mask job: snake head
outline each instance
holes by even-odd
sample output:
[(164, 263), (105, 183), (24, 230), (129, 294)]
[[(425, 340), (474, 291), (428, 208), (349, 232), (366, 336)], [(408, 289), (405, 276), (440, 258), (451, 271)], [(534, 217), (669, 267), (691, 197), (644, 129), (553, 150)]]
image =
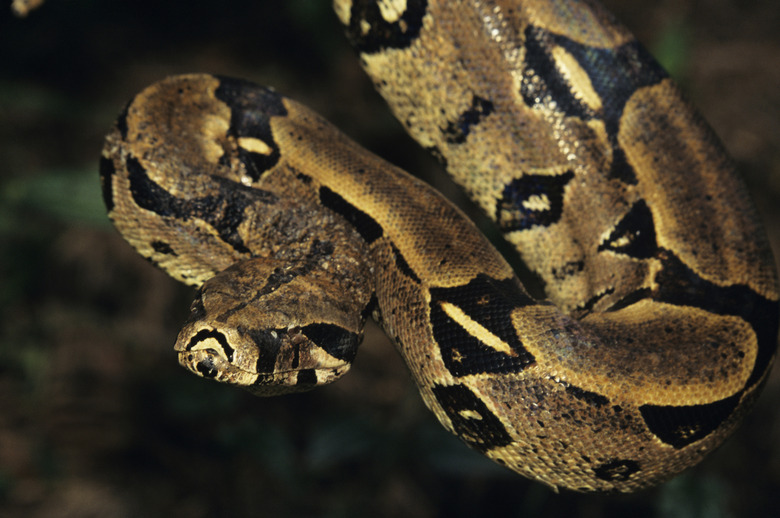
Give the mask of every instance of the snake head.
[(178, 336), (175, 348), (178, 352), (180, 364), (199, 376), (243, 387), (256, 395), (265, 396), (304, 391), (335, 381), (349, 370), (362, 337), (362, 301), (356, 301), (354, 312), (346, 309), (344, 291), (323, 287), (319, 279), (325, 277), (303, 269), (289, 268), (280, 274), (278, 268), (269, 264), (267, 259), (256, 258), (240, 262), (218, 274), (203, 285), (191, 307), (190, 317)]
[(349, 370), (360, 340), (360, 335), (348, 332), (330, 324), (319, 323), (272, 330), (251, 329), (243, 326), (232, 327), (215, 322), (198, 321), (187, 325), (180, 333), (176, 346), (180, 364), (201, 377), (240, 386), (256, 395), (265, 396), (304, 391), (333, 382)]

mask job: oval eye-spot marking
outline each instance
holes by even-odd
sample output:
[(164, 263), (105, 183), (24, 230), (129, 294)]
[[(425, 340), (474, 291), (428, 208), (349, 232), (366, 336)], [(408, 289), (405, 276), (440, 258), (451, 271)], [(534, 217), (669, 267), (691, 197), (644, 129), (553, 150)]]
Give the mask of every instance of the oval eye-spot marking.
[(602, 105), (600, 97), (594, 88), (588, 73), (580, 64), (576, 57), (561, 46), (555, 46), (552, 50), (552, 55), (556, 63), (556, 67), (562, 76), (567, 82), (574, 93), (574, 97), (586, 105), (595, 112), (601, 111)]
[(263, 140), (253, 137), (238, 137), (238, 145), (247, 151), (264, 155), (270, 155), (275, 150)]
[(166, 255), (170, 255), (177, 256), (176, 252), (172, 248), (169, 243), (160, 240), (156, 240), (151, 242), (151, 246), (154, 251)]
[(495, 219), (503, 232), (529, 229), (536, 226), (550, 226), (559, 221), (562, 214), (565, 189), (567, 185), (574, 177), (573, 171), (567, 170), (557, 175), (526, 175), (508, 182), (504, 188), (501, 199), (496, 204)]
[(296, 384), (305, 386), (312, 385), (316, 385), (318, 381), (317, 375), (314, 369), (306, 369), (298, 372), (296, 378)]

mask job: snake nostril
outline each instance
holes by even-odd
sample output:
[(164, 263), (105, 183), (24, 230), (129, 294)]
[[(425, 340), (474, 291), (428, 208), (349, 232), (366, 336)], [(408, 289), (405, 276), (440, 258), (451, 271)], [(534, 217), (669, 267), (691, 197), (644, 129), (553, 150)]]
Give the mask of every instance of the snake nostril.
[(205, 378), (215, 378), (218, 372), (215, 365), (212, 357), (207, 357), (200, 361), (196, 366), (197, 371)]

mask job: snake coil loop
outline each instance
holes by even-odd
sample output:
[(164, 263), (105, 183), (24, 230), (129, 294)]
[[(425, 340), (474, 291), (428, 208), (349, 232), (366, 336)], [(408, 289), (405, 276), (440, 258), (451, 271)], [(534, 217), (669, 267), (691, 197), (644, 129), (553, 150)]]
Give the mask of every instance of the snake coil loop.
[(108, 135), (101, 163), (102, 192), (112, 221), (137, 251), (180, 281), (200, 287), (176, 346), (181, 363), (200, 376), (238, 385), (262, 396), (307, 389), (335, 380), (350, 368), (368, 315), (378, 319), (406, 361), (425, 402), (445, 428), (494, 461), (551, 486), (586, 491), (629, 491), (655, 484), (697, 462), (727, 437), (755, 400), (774, 358), (778, 328), (777, 278), (767, 240), (739, 178), (711, 130), (688, 105), (668, 75), (623, 27), (592, 0), (335, 0), (335, 10), (369, 75), (409, 133), (443, 160), (449, 172), (492, 219), (545, 287), (545, 301), (531, 298), (509, 266), (461, 212), (426, 185), (362, 149), (313, 112), (274, 91), (244, 81), (207, 75), (172, 76), (147, 88), (133, 99)]

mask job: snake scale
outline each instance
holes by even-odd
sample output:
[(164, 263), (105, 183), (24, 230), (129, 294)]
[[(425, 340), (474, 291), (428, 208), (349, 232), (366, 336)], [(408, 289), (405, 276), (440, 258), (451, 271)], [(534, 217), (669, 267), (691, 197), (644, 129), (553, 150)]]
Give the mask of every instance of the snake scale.
[(368, 74), (410, 134), (442, 160), (450, 174), (494, 221), (544, 288), (544, 299), (532, 298), (504, 259), (460, 211), (425, 184), (359, 147), (318, 115), (279, 93), (242, 80), (206, 75), (171, 76), (145, 89), (124, 109), (107, 138), (100, 169), (104, 200), (115, 226), (139, 253), (180, 281), (200, 287), (176, 344), (180, 363), (202, 377), (241, 386), (260, 396), (305, 390), (336, 380), (350, 368), (369, 314), (379, 321), (407, 363), (424, 401), (446, 429), (492, 460), (548, 485), (582, 491), (631, 491), (656, 484), (697, 462), (723, 442), (755, 400), (773, 362), (778, 329), (778, 282), (769, 245), (744, 187), (716, 137), (649, 53), (602, 7), (593, 0), (335, 0), (334, 7)]

